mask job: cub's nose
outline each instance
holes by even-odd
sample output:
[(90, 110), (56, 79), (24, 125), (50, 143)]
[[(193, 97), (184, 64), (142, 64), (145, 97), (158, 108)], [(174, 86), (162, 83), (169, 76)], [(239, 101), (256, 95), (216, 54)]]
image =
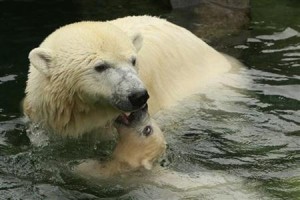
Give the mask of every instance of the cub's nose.
[(143, 91), (134, 92), (128, 96), (128, 98), (130, 102), (133, 106), (133, 107), (138, 108), (142, 107), (147, 101), (149, 97), (148, 92), (145, 90), (141, 90)]

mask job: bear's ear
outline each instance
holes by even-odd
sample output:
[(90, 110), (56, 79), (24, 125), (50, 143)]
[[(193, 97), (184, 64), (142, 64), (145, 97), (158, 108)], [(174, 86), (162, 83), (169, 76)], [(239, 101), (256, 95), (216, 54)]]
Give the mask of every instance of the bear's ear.
[(141, 49), (143, 41), (143, 38), (141, 34), (139, 33), (134, 33), (131, 37), (133, 43), (137, 51), (137, 52)]
[(52, 59), (52, 54), (51, 50), (43, 48), (34, 48), (29, 54), (29, 59), (31, 64), (41, 73), (48, 77), (50, 76), (50, 72), (49, 67), (50, 69), (50, 63)]

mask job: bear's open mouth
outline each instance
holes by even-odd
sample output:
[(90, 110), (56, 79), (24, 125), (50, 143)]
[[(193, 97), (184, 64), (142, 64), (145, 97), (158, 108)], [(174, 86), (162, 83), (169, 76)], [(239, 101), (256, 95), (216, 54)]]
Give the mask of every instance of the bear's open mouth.
[(136, 121), (140, 120), (141, 116), (145, 113), (147, 113), (148, 108), (147, 103), (144, 107), (139, 110), (129, 113), (123, 113), (117, 117), (116, 121), (115, 119), (115, 124), (120, 125), (130, 126), (134, 121)]
[(128, 126), (130, 124), (129, 117), (132, 113), (121, 113), (123, 114), (119, 115), (115, 121), (115, 123), (124, 125)]

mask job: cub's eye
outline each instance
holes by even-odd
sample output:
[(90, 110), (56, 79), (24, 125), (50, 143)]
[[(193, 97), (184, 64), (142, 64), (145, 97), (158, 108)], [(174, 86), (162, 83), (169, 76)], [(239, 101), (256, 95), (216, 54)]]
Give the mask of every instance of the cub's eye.
[(142, 134), (147, 137), (153, 132), (153, 130), (151, 126), (147, 126), (143, 129)]
[(109, 66), (108, 64), (100, 64), (94, 67), (97, 72), (102, 72), (110, 67)]
[(136, 58), (132, 58), (132, 60), (131, 61), (133, 66), (137, 65), (136, 64)]

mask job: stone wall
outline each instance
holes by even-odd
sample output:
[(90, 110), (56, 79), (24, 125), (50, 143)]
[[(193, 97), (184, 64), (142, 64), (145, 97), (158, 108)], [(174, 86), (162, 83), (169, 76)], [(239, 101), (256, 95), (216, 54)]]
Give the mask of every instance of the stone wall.
[(216, 4), (223, 7), (226, 7), (234, 9), (245, 9), (250, 7), (250, 0), (170, 0), (170, 5), (171, 3), (172, 8), (181, 8), (193, 6), (203, 3), (211, 3)]

